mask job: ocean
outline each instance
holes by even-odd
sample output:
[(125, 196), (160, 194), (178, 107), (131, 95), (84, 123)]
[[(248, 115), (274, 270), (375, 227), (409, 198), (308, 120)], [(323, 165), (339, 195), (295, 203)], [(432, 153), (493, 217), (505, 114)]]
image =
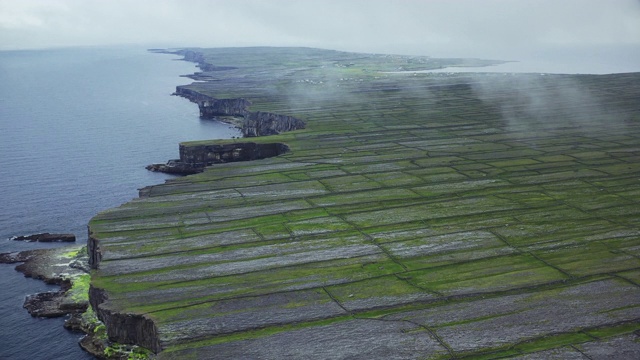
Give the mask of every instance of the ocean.
[[(88, 220), (99, 212), (119, 205), (137, 197), (137, 188), (164, 182), (170, 175), (149, 172), (143, 167), (178, 157), (178, 142), (240, 136), (240, 132), (226, 124), (199, 119), (198, 107), (185, 99), (171, 95), (176, 85), (187, 84), (194, 81), (180, 76), (198, 71), (194, 64), (182, 61), (175, 55), (150, 53), (144, 48), (129, 47), (87, 48), (17, 51), (0, 51), (0, 253), (65, 245), (57, 244), (25, 243), (9, 240), (12, 236), (47, 232), (76, 234), (78, 243), (86, 243)], [(36, 280), (28, 279), (14, 270), (14, 265), (0, 265), (0, 359), (92, 359), (77, 344), (82, 334), (67, 331), (62, 326), (64, 319), (33, 319), (21, 306), (27, 294), (58, 289)]]

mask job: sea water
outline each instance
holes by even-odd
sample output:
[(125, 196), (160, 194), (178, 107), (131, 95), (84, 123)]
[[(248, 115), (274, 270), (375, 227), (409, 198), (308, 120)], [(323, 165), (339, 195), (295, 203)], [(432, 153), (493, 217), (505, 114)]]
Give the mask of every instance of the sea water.
[[(77, 48), (46, 50), (0, 52), (0, 253), (64, 245), (54, 244), (25, 243), (9, 240), (12, 236), (45, 232), (76, 234), (79, 243), (86, 243), (88, 221), (100, 211), (117, 206), (136, 197), (138, 188), (163, 182), (171, 176), (144, 170), (146, 165), (178, 158), (178, 143), (184, 141), (241, 136), (238, 130), (222, 123), (199, 119), (197, 106), (182, 98), (171, 95), (176, 85), (187, 84), (192, 80), (179, 76), (197, 71), (195, 64), (179, 60), (175, 55), (151, 53), (142, 48), (109, 48)], [(14, 270), (14, 265), (0, 265), (0, 359), (91, 359), (76, 344), (82, 335), (65, 330), (62, 326), (64, 319), (34, 319), (21, 307), (26, 295), (44, 291), (54, 291), (58, 288), (25, 277)]]

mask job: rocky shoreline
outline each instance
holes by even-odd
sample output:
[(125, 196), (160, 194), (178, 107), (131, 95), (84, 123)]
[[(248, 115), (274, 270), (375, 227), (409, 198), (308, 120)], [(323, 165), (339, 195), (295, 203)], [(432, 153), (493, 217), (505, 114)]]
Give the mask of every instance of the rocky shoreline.
[(31, 316), (41, 318), (51, 318), (68, 316), (63, 326), (70, 331), (80, 332), (86, 334), (79, 343), (80, 347), (99, 359), (128, 359), (133, 352), (144, 354), (145, 358), (149, 357), (146, 350), (133, 345), (127, 345), (117, 344), (109, 340), (103, 324), (99, 321), (90, 305), (88, 296), (90, 277), (87, 251), (85, 246), (70, 246), (50, 249), (38, 249), (7, 253), (0, 253), (0, 263), (7, 264), (19, 264), (14, 268), (26, 277), (40, 280), (48, 284), (61, 286), (59, 290), (32, 294), (26, 296), (23, 306)]
[(80, 296), (76, 296), (70, 291), (73, 287), (75, 281), (82, 276), (87, 276), (89, 271), (86, 252), (84, 247), (60, 247), (62, 248), (29, 250), (13, 253), (0, 253), (0, 263), (10, 264), (21, 263), (14, 268), (26, 277), (37, 279), (49, 284), (59, 285), (61, 289), (56, 292), (48, 292), (30, 295), (26, 298), (24, 306), (33, 317), (57, 317), (86, 311), (89, 302)]
[[(23, 306), (33, 317), (51, 318), (70, 315), (72, 319), (88, 310), (89, 303), (87, 296), (83, 294), (83, 282), (88, 284), (89, 276), (88, 257), (85, 247), (77, 246), (48, 249), (37, 249), (18, 252), (0, 254), (0, 263), (9, 264), (18, 264), (14, 269), (22, 273), (25, 277), (37, 279), (49, 284), (61, 286), (58, 291), (44, 292), (26, 296)], [(79, 327), (68, 327), (78, 331)]]
[[(243, 98), (218, 99), (186, 86), (176, 86), (176, 90), (172, 95), (180, 96), (198, 105), (201, 118), (220, 121), (237, 127), (245, 138), (273, 135), (295, 130), (304, 129), (306, 125), (304, 121), (291, 116), (261, 111), (252, 112), (248, 108), (253, 104), (250, 100)], [(289, 150), (285, 144), (256, 144), (251, 142), (228, 144), (219, 144), (204, 150), (201, 147), (192, 151), (198, 152), (199, 162), (192, 161), (193, 154), (189, 160), (184, 154), (186, 147), (180, 144), (180, 159), (170, 160), (163, 164), (159, 163), (146, 166), (147, 171), (160, 172), (176, 175), (188, 175), (200, 173), (207, 166), (219, 163), (254, 160), (279, 155)], [(205, 72), (237, 70), (235, 66), (217, 66), (207, 63), (202, 53), (190, 50), (166, 51), (154, 49), (153, 52), (169, 53), (183, 56), (183, 60), (197, 63), (199, 68)], [(196, 73), (191, 77), (200, 79), (201, 73)], [(276, 145), (276, 151), (271, 149)]]

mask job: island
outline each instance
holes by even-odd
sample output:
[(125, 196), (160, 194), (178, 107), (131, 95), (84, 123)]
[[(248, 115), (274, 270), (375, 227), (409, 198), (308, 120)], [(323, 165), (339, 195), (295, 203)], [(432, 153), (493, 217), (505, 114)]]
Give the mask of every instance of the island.
[[(239, 139), (179, 143), (180, 160), (198, 168), (193, 174), (141, 189), (139, 198), (96, 215), (89, 223), (90, 309), (101, 322), (99, 335), (114, 342), (140, 346), (159, 359), (314, 359), (613, 358), (640, 358), (640, 73), (595, 75), (429, 73), (421, 71), (449, 66), (483, 66), (496, 61), (352, 53), (306, 48), (224, 48), (164, 50), (198, 63), (201, 71), (190, 76), (198, 82), (178, 87), (176, 93), (199, 105), (202, 116), (244, 125), (254, 147), (278, 144), (273, 156), (233, 157)], [(293, 127), (260, 134), (252, 120), (278, 117)]]

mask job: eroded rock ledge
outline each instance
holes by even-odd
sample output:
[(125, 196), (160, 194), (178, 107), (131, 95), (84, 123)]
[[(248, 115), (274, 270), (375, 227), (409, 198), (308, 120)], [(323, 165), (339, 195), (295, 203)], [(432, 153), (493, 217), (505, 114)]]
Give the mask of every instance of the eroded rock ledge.
[(230, 123), (239, 126), (244, 137), (252, 137), (281, 134), (279, 133), (305, 128), (305, 123), (301, 120), (291, 116), (258, 111), (254, 112), (249, 111), (250, 101), (244, 98), (228, 99), (217, 99), (182, 86), (177, 86), (174, 94), (185, 98), (197, 104), (200, 111), (200, 117), (206, 119), (215, 119), (226, 122), (230, 122), (224, 117), (234, 117), (239, 119)]
[(153, 164), (146, 167), (147, 170), (182, 175), (187, 175), (202, 172), (205, 167), (211, 165), (220, 163), (255, 160), (277, 156), (285, 153), (289, 151), (289, 147), (285, 144), (281, 143), (270, 143), (262, 144), (251, 142), (244, 142), (242, 143), (199, 145), (190, 145), (180, 144), (179, 149), (180, 159), (171, 160), (164, 164)]
[[(48, 284), (58, 285), (62, 288), (57, 291), (46, 292), (30, 295), (26, 297), (23, 307), (34, 317), (58, 317), (70, 314), (77, 314), (82, 313), (87, 309), (88, 303), (79, 291), (82, 281), (76, 280), (82, 276), (88, 276), (87, 255), (80, 247), (66, 247), (50, 249), (38, 249), (12, 253), (0, 253), (0, 263), (14, 264), (19, 263), (15, 269), (28, 277), (41, 280)], [(71, 291), (73, 284), (77, 282), (75, 291)]]

